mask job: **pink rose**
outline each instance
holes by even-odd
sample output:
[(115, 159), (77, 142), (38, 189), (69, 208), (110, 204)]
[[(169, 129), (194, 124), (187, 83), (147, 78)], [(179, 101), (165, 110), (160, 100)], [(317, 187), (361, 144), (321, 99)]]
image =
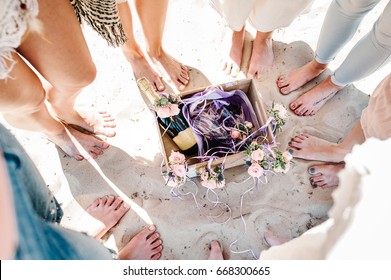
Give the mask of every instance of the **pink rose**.
[(172, 151), (170, 156), (169, 158), (169, 162), (176, 164), (183, 164), (185, 161), (185, 157), (182, 153), (178, 152)]
[(172, 166), (172, 170), (175, 175), (179, 177), (185, 177), (186, 173), (186, 169), (184, 165), (180, 164), (176, 164)]
[(285, 151), (283, 154), (283, 156), (285, 163), (289, 163), (292, 159), (293, 157), (289, 151)]
[(170, 111), (170, 116), (178, 115), (180, 112), (179, 106), (176, 104), (171, 104), (168, 106)]
[(155, 109), (158, 116), (158, 117), (163, 118), (167, 118), (171, 116), (171, 111), (169, 107), (170, 106), (160, 106)]
[(230, 131), (230, 135), (233, 139), (237, 139), (240, 138), (241, 135), (239, 131), (235, 129), (233, 129)]
[(263, 150), (259, 149), (256, 150), (251, 153), (251, 159), (255, 161), (262, 161), (264, 157), (265, 153), (264, 154)]
[(264, 175), (264, 171), (260, 165), (255, 163), (251, 165), (248, 169), (248, 174), (253, 177), (259, 178), (260, 176)]

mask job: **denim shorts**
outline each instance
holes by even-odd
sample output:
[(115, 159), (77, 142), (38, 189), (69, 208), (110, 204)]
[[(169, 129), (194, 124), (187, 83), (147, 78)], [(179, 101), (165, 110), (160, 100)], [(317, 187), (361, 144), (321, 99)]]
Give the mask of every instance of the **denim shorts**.
[(116, 256), (99, 241), (83, 233), (64, 228), (60, 224), (63, 212), (59, 204), (46, 185), (42, 177), (37, 169), (22, 147), (16, 139), (5, 127), (0, 124), (0, 146), (3, 152), (11, 183), (17, 221), (18, 235), (18, 246), (14, 259), (64, 260), (74, 260), (112, 259)]

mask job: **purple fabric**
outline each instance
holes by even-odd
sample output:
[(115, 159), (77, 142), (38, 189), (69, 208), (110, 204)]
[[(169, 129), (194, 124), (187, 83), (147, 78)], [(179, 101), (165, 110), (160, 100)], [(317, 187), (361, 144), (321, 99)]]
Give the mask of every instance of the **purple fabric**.
[[(216, 156), (220, 157), (229, 154), (234, 154), (243, 149), (244, 144), (260, 135), (261, 130), (256, 115), (246, 94), (240, 90), (233, 90), (228, 92), (216, 87), (212, 87), (188, 97), (182, 98), (183, 106), (183, 113), (191, 128), (195, 136), (198, 146), (198, 154), (202, 161), (206, 160), (211, 156)], [(253, 123), (252, 133), (251, 136), (239, 142), (234, 140), (230, 135), (230, 131), (237, 122), (244, 123), (245, 121)], [(267, 131), (267, 126), (263, 125), (263, 133)]]

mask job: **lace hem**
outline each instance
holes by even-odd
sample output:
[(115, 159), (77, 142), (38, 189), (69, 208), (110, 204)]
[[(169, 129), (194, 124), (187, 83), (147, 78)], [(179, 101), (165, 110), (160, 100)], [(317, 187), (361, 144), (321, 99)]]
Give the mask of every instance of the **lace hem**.
[(38, 5), (37, 0), (2, 0), (2, 3), (0, 7), (0, 79), (6, 79), (14, 66), (16, 62), (12, 58), (12, 53), (21, 43), (23, 36), (28, 28), (29, 24), (38, 14)]

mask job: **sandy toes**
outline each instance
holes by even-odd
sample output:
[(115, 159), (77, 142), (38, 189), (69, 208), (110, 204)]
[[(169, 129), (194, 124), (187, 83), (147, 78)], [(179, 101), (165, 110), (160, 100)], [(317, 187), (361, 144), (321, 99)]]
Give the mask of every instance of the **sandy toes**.
[(114, 117), (111, 116), (111, 114), (105, 111), (94, 112), (92, 110), (77, 106), (71, 110), (66, 106), (54, 106), (52, 103), (49, 110), (63, 122), (72, 126), (80, 131), (98, 135), (103, 135), (109, 137), (114, 137), (116, 134), (115, 129), (116, 125)]
[(162, 74), (166, 74), (167, 78), (169, 78), (179, 90), (184, 90), (186, 86), (189, 82), (189, 71), (187, 67), (175, 59), (163, 50), (160, 50), (158, 54), (154, 54), (150, 53), (148, 54), (153, 62), (157, 68)]
[(208, 260), (221, 260), (225, 259), (223, 257), (222, 248), (219, 242), (220, 241), (214, 240), (210, 242), (210, 248)]
[(282, 75), (278, 77), (277, 82), (277, 86), (279, 87), (281, 94), (288, 94), (293, 91), (303, 86), (307, 83), (321, 74), (326, 68), (328, 64), (320, 64), (314, 60), (301, 67), (293, 70), (286, 75)]
[(344, 168), (345, 164), (343, 163), (339, 163), (335, 164), (329, 164), (317, 165), (313, 165), (308, 169), (308, 173), (312, 175), (310, 178), (310, 182), (313, 187), (315, 188), (319, 187), (324, 188), (335, 187), (339, 185), (339, 180), (338, 173)]
[(291, 103), (290, 108), (294, 111), (296, 115), (301, 116), (309, 116), (313, 115), (328, 101), (340, 90), (343, 88), (335, 85), (331, 80), (330, 75), (328, 78), (315, 87), (309, 91), (305, 93)]
[(92, 135), (88, 135), (80, 132), (70, 127), (64, 125), (64, 129), (61, 134), (56, 135), (52, 135), (46, 134), (47, 138), (62, 149), (68, 156), (73, 157), (77, 160), (80, 160), (94, 158), (94, 159), (103, 154), (103, 149), (107, 149), (110, 145), (108, 143)]
[[(226, 48), (230, 48), (229, 54), (227, 56), (224, 60), (222, 70), (226, 73), (224, 74), (230, 75), (235, 78), (239, 74), (242, 60), (243, 51), (245, 36), (245, 28), (243, 27), (241, 31), (232, 31), (230, 40), (225, 40), (230, 42), (230, 46)], [(229, 44), (227, 41), (227, 45)]]
[(119, 258), (123, 260), (158, 260), (161, 256), (161, 252), (163, 248), (162, 243), (163, 243), (158, 232), (156, 232), (156, 228), (153, 224), (145, 228), (131, 239), (124, 247), (119, 253)]
[(108, 196), (104, 196), (106, 197), (99, 198), (92, 203), (86, 210), (87, 213), (96, 219), (103, 223), (104, 226), (96, 231), (94, 235), (95, 239), (99, 239), (105, 235), (110, 229), (116, 225), (129, 209), (129, 207), (120, 197)]
[(341, 161), (337, 154), (336, 156), (334, 151), (338, 150), (337, 144), (333, 143), (317, 137), (310, 135), (306, 133), (303, 133), (291, 139), (291, 140), (288, 144), (290, 148), (289, 151), (295, 158), (300, 158), (308, 160), (315, 160), (324, 161), (337, 162)]

